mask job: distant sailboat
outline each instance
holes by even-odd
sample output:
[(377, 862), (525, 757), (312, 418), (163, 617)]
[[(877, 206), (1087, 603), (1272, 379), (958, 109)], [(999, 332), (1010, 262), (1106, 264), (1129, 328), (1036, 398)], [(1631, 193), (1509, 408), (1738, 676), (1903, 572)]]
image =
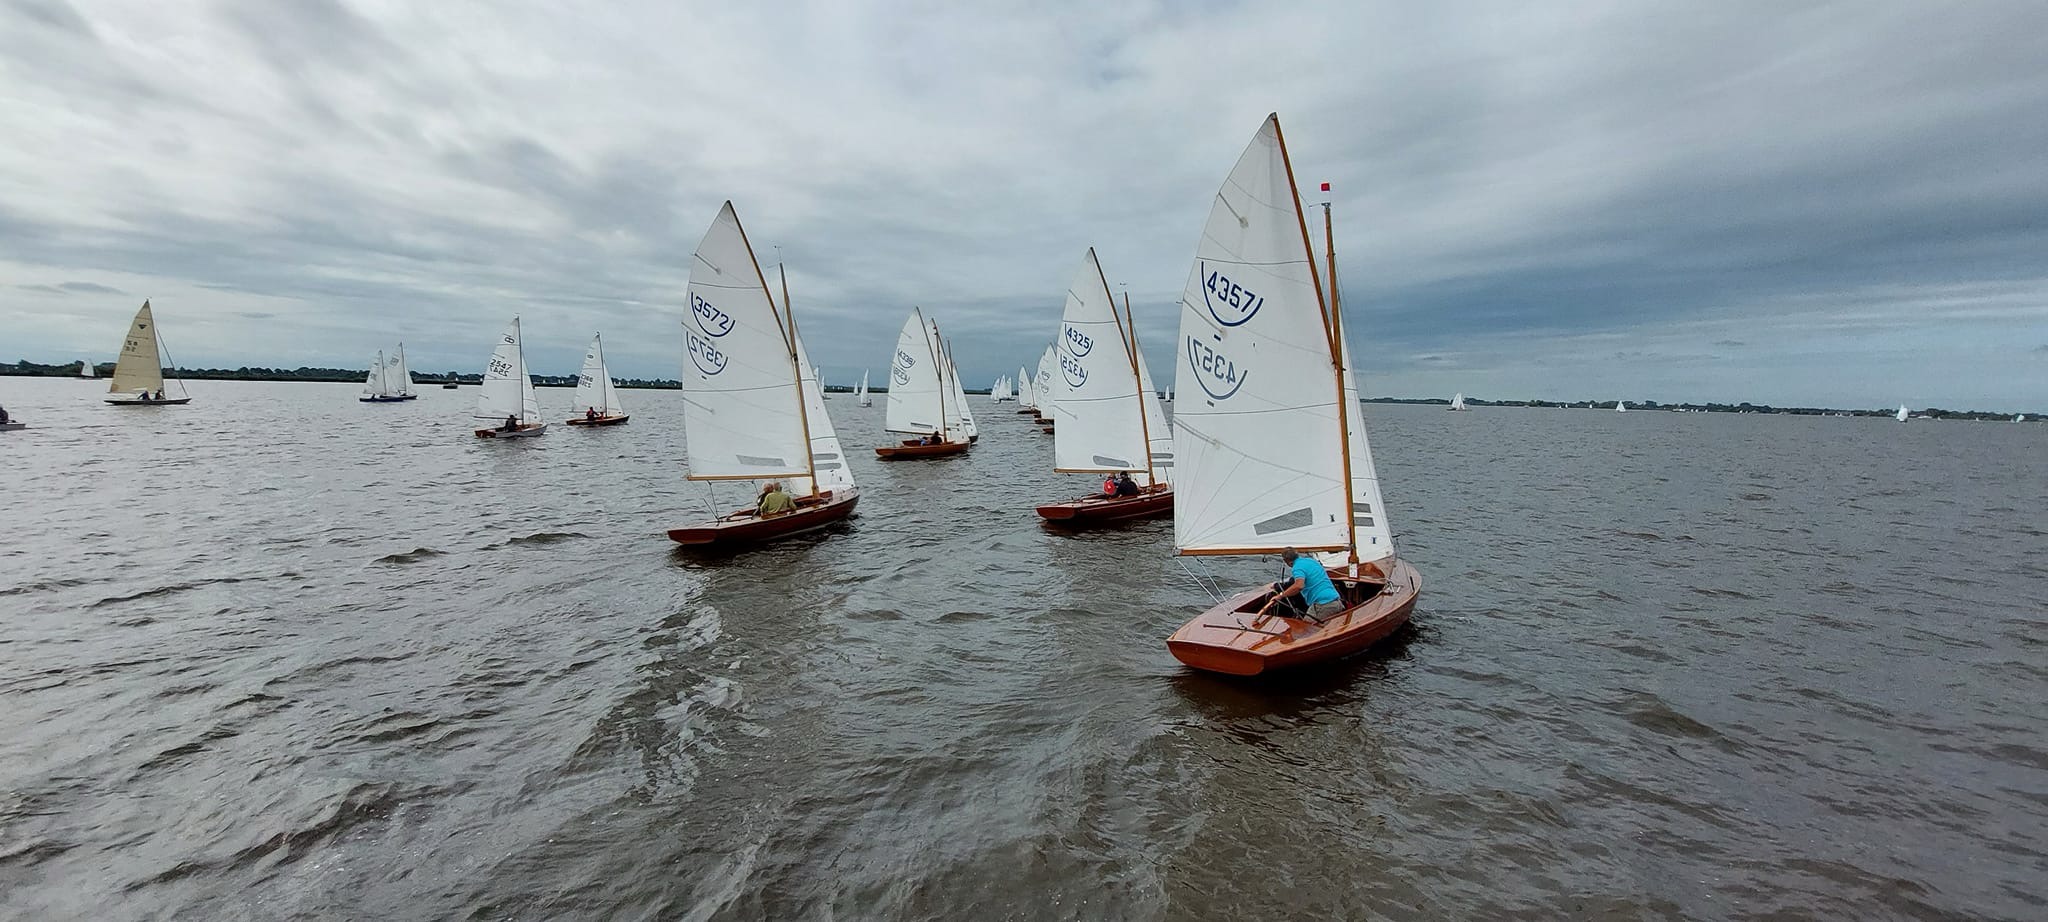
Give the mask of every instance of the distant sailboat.
[(97, 370), (95, 364), (89, 360), (80, 360), (81, 367), (80, 372), (77, 377), (82, 379), (93, 380), (98, 378)]
[(515, 438), (539, 436), (545, 433), (546, 424), (542, 421), (536, 391), (524, 360), (520, 319), (516, 317), (501, 335), (484, 372), (474, 418), (492, 423), (492, 427), (475, 429), (474, 434), (480, 438)]
[(570, 426), (612, 426), (626, 423), (630, 417), (625, 411), (614, 380), (610, 375), (602, 353), (601, 334), (594, 336), (587, 350), (575, 390), (575, 406), (583, 408), (584, 413), (566, 420)]
[(2017, 414), (2011, 422), (2022, 423), (2026, 421), (2026, 418), (2024, 414)]
[(1137, 492), (1121, 496), (1097, 490), (1080, 499), (1039, 505), (1036, 511), (1049, 523), (1070, 527), (1172, 515), (1174, 494), (1168, 480), (1172, 446), (1164, 416), (1143, 365), (1129, 312), (1119, 314), (1094, 250), (1090, 248), (1067, 292), (1058, 347), (1060, 374), (1056, 380), (1051, 412), (1056, 420), (1054, 470), (1061, 473), (1136, 474)]
[(990, 402), (995, 403), (1001, 403), (1005, 398), (1004, 376), (1000, 376), (990, 385), (989, 396)]
[(1621, 401), (1617, 401), (1614, 408), (1616, 412), (1626, 412), (1627, 410), (1625, 403)]
[(104, 398), (105, 403), (120, 406), (186, 405), (190, 400), (181, 379), (176, 379), (178, 396), (166, 395), (161, 360), (161, 344), (150, 303), (146, 300), (134, 317), (109, 381), (108, 394), (121, 395)]
[(1181, 555), (1256, 555), (1294, 548), (1325, 569), (1339, 596), (1337, 610), (1318, 616), (1285, 608), (1266, 585), (1238, 592), (1189, 621), (1167, 640), (1168, 648), (1184, 665), (1241, 676), (1324, 661), (1367, 648), (1405, 624), (1419, 593), (1420, 575), (1395, 553), (1360, 409), (1335, 276), (1334, 236), (1325, 207), (1329, 289), (1317, 267), (1277, 117), (1269, 115), (1216, 195), (1181, 299), (1177, 378), (1198, 385), (1198, 398), (1176, 412), (1175, 544)]
[(956, 387), (949, 378), (943, 350), (933, 325), (927, 322), (920, 309), (914, 308), (901, 330), (891, 365), (890, 387), (887, 397), (885, 429), (891, 432), (920, 436), (894, 445), (876, 447), (877, 455), (884, 460), (913, 459), (957, 454), (966, 450), (971, 443), (962, 427)]
[(1454, 395), (1454, 397), (1447, 409), (1451, 411), (1469, 411), (1461, 392)]
[(1034, 379), (1024, 368), (1020, 366), (1017, 377), (1013, 385), (1017, 399), (1020, 405), (1017, 414), (1034, 414), (1038, 413), (1037, 404), (1037, 396), (1034, 391), (1032, 383)]
[(933, 335), (939, 344), (945, 375), (949, 381), (952, 392), (951, 414), (950, 421), (967, 439), (970, 443), (978, 441), (978, 425), (969, 405), (956, 365), (953, 361), (949, 342), (938, 337), (937, 326), (933, 323)]
[(1902, 403), (1897, 411), (1895, 418), (1897, 422), (1906, 422), (1909, 418), (1909, 413), (1907, 407)]
[(858, 391), (858, 402), (861, 407), (871, 407), (873, 402), (869, 386), (869, 372), (864, 369)]
[(826, 388), (825, 379), (821, 366), (812, 366), (813, 376), (815, 379), (821, 395), (821, 399), (826, 400), (831, 399), (829, 389)]
[(687, 290), (690, 315), (684, 322), (685, 361), (682, 367), (685, 437), (690, 480), (788, 480), (795, 503), (792, 510), (764, 516), (753, 506), (732, 511), (709, 523), (670, 530), (667, 536), (683, 545), (708, 546), (760, 543), (824, 527), (851, 515), (860, 497), (826, 409), (815, 370), (810, 364), (789, 305), (786, 275), (782, 282), (782, 306), (778, 307), (730, 201), (726, 202), (696, 249)]
[(1039, 359), (1036, 373), (1033, 378), (1034, 406), (1042, 432), (1049, 433), (1053, 432), (1053, 421), (1049, 414), (1052, 408), (1053, 394), (1053, 376), (1058, 365), (1056, 346), (1049, 344)]
[(415, 400), (418, 396), (412, 390), (409, 370), (404, 359), (403, 344), (399, 343), (395, 353), (387, 359), (386, 354), (379, 350), (375, 362), (368, 371), (363, 392), (359, 397), (359, 402), (385, 403)]

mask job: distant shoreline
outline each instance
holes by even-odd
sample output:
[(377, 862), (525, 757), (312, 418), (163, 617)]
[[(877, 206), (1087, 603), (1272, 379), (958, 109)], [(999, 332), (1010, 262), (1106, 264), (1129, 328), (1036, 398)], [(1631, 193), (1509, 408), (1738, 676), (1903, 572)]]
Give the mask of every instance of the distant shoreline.
[[(367, 370), (303, 367), (293, 369), (244, 367), (235, 369), (166, 369), (166, 376), (192, 380), (329, 383), (361, 383), (368, 375)], [(1631, 412), (1690, 412), (1820, 416), (1889, 417), (1896, 413), (1895, 406), (1870, 409), (1813, 407), (1781, 407), (1743, 402), (1731, 404), (1717, 402), (1665, 404), (1649, 400), (1624, 400)], [(1519, 407), (1606, 410), (1612, 412), (1614, 399), (1565, 401), (1541, 400), (1486, 400), (1466, 397), (1468, 407)], [(1927, 408), (1912, 412), (1918, 418), (2006, 421), (2023, 412), (2029, 422), (2042, 421), (2043, 413), (2027, 411), (1988, 411)], [(0, 376), (78, 378), (81, 361), (50, 365), (23, 361), (0, 365)], [(480, 386), (481, 374), (431, 374), (414, 371), (414, 384), (438, 386), (449, 383), (467, 386)], [(623, 389), (680, 389), (678, 380), (615, 378), (616, 385)], [(1370, 397), (1364, 403), (1448, 406), (1449, 400), (1441, 398)], [(576, 386), (577, 376), (531, 375), (536, 387), (566, 388)], [(96, 365), (100, 379), (110, 375), (114, 363)], [(827, 386), (826, 393), (852, 394), (852, 387)], [(964, 391), (970, 395), (987, 396), (988, 389)], [(886, 389), (871, 389), (871, 393), (886, 394)]]

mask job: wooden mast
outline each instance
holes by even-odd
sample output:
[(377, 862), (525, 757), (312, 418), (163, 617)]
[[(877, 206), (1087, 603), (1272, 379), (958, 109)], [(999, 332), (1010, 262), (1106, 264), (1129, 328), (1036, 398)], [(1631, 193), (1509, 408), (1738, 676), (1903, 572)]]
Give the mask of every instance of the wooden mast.
[[(1321, 275), (1313, 266), (1313, 251), (1296, 181), (1277, 114), (1272, 112), (1269, 116), (1278, 144), (1301, 234), (1305, 253), (1309, 260), (1312, 283), (1315, 289), (1336, 374), (1337, 407), (1342, 455), (1344, 507), (1347, 525), (1349, 563), (1355, 568), (1357, 563), (1355, 498), (1352, 494), (1351, 461), (1349, 454), (1348, 415), (1345, 410), (1344, 366), (1341, 344), (1341, 329), (1332, 327), (1338, 312), (1333, 300), (1325, 299)], [(1328, 220), (1329, 207), (1325, 202), (1326, 222), (1326, 249), (1334, 241)], [(1334, 251), (1329, 253), (1330, 265), (1334, 271)], [(1330, 280), (1333, 290), (1335, 282), (1333, 273)]]
[(1349, 552), (1347, 560), (1355, 576), (1359, 560), (1356, 537), (1357, 497), (1353, 495), (1352, 462), (1349, 452), (1349, 414), (1353, 408), (1345, 391), (1345, 381), (1349, 374), (1345, 353), (1342, 326), (1341, 301), (1337, 287), (1331, 203), (1325, 201), (1326, 249), (1329, 277), (1329, 324), (1332, 354), (1338, 381), (1338, 417), (1342, 452)]
[(793, 367), (797, 369), (799, 417), (804, 428), (805, 458), (810, 480), (810, 494), (813, 498), (819, 495), (816, 474), (815, 460), (811, 447), (812, 437), (807, 418), (807, 401), (802, 390), (801, 379), (805, 371), (801, 357), (796, 348), (798, 336), (797, 327), (787, 287), (786, 264), (778, 259), (778, 272), (783, 298), (783, 307), (788, 320), (788, 333), (787, 340)]
[[(785, 337), (785, 345), (791, 360), (791, 367), (796, 369), (799, 363), (796, 356), (793, 318), (785, 323), (783, 310), (778, 310), (750, 242), (737, 214), (728, 200), (725, 207), (732, 211), (735, 224), (756, 273), (759, 284), (770, 305), (771, 313)], [(810, 436), (801, 385), (801, 369), (797, 373), (797, 401), (800, 421), (803, 428), (805, 465), (812, 482), (812, 494), (816, 494), (815, 468), (810, 449)], [(762, 479), (757, 477), (743, 476), (739, 477), (726, 477), (718, 479)], [(784, 289), (786, 298), (786, 274), (784, 274)]]

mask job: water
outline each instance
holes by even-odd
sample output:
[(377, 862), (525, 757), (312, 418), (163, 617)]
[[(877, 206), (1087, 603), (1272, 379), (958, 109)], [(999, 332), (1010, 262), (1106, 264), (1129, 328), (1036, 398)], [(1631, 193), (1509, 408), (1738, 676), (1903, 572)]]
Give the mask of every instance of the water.
[[(0, 400), (39, 429), (0, 435), (8, 501), (0, 556), (0, 916), (17, 919), (808, 919), (1681, 918), (2036, 919), (2048, 914), (2048, 567), (2042, 426), (1590, 411), (1368, 407), (1401, 546), (1426, 579), (1413, 627), (1371, 656), (1275, 685), (1222, 681), (1180, 670), (1162, 639), (1207, 600), (1171, 561), (1165, 522), (1075, 539), (1042, 533), (1028, 507), (1092, 485), (1049, 473), (1050, 443), (1008, 408), (986, 407), (981, 445), (954, 462), (874, 463), (881, 410), (830, 402), (867, 497), (843, 531), (714, 562), (677, 555), (660, 531), (701, 516), (703, 487), (682, 482), (677, 394), (629, 391), (630, 426), (495, 444), (468, 436), (469, 387), (402, 405), (356, 405), (353, 385), (193, 383), (190, 408), (105, 409), (88, 382), (0, 378)], [(1220, 561), (1227, 581), (1264, 579), (1272, 563)]]

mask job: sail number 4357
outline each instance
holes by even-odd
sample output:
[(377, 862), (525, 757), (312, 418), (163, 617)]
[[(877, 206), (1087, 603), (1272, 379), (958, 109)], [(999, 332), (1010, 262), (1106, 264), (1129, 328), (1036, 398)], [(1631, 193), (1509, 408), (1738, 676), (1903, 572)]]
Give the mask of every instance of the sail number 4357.
[(1238, 313), (1236, 320), (1225, 320), (1221, 314), (1216, 314), (1218, 320), (1232, 326), (1248, 321), (1263, 305), (1265, 299), (1216, 271), (1210, 271), (1202, 283), (1213, 308), (1218, 305), (1227, 305)]

